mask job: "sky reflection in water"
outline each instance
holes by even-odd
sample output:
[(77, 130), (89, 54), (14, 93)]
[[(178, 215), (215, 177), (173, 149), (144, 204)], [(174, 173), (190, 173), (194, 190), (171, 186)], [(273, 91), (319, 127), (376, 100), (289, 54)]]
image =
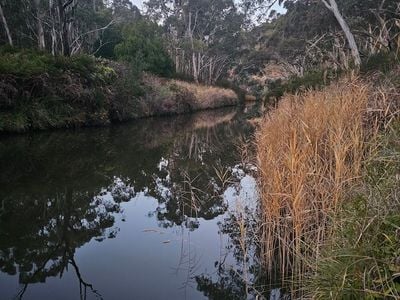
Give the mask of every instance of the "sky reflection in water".
[(243, 256), (238, 247), (234, 211), (238, 206), (256, 208), (256, 191), (253, 166), (242, 160), (237, 150), (238, 141), (250, 138), (255, 129), (248, 120), (259, 113), (257, 107), (244, 110), (226, 109), (170, 118), (150, 119), (111, 127), (73, 131), (58, 131), (0, 138), (0, 283), (1, 299), (200, 299), (211, 297), (219, 299), (244, 299), (247, 293), (243, 278), (254, 281), (256, 274), (242, 274)]

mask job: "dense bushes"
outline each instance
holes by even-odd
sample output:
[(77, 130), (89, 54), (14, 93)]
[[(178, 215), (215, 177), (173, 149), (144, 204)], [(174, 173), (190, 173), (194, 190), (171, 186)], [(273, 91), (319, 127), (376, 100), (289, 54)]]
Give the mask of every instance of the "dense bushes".
[(30, 129), (39, 129), (103, 124), (108, 123), (108, 105), (112, 92), (106, 87), (117, 79), (116, 72), (104, 62), (87, 55), (82, 55), (70, 57), (56, 56), (37, 51), (5, 47), (0, 49), (0, 131), (24, 131)]
[(400, 213), (399, 196), (400, 188), (399, 181), (400, 147), (399, 141), (400, 135), (400, 123), (394, 124), (376, 140), (378, 146), (375, 152), (366, 164), (363, 176), (364, 180), (363, 185), (356, 192), (343, 206), (341, 211), (334, 219), (334, 230), (318, 261), (316, 274), (311, 278), (307, 288), (314, 299), (400, 299), (400, 293)]
[(40, 52), (29, 50), (20, 50), (7, 47), (0, 49), (0, 132), (19, 132), (36, 129), (58, 128), (105, 125), (115, 121), (121, 121), (148, 116), (182, 113), (196, 110), (236, 104), (236, 95), (231, 91), (216, 88), (212, 89), (171, 80), (139, 74), (127, 65), (85, 55), (66, 57), (56, 57)]
[(369, 57), (364, 61), (361, 67), (361, 72), (366, 73), (380, 71), (384, 73), (386, 73), (393, 69), (393, 66), (399, 64), (400, 62), (400, 57), (396, 54), (392, 52), (380, 52)]
[(294, 93), (300, 91), (304, 91), (310, 89), (320, 88), (328, 84), (334, 79), (337, 78), (340, 72), (336, 72), (332, 70), (313, 70), (306, 73), (302, 77), (298, 76), (293, 76), (286, 80), (275, 80), (268, 83), (266, 90), (265, 97), (267, 101), (274, 99), (278, 99), (282, 97), (285, 93)]
[[(334, 80), (340, 77), (340, 75), (345, 71), (341, 70), (325, 69), (327, 70), (311, 70), (307, 72), (302, 76), (292, 76), (287, 79), (281, 79), (270, 81), (265, 88), (265, 98), (267, 101), (274, 100), (281, 98), (284, 94), (288, 93), (289, 94), (308, 90), (321, 88), (327, 85)], [(400, 64), (400, 58), (394, 52), (380, 52), (364, 59), (360, 69), (361, 74), (367, 74), (373, 72), (378, 72), (386, 73), (393, 69), (393, 66)]]
[(163, 76), (171, 76), (173, 72), (173, 63), (166, 50), (163, 41), (160, 30), (157, 24), (142, 20), (126, 26), (123, 30), (122, 35), (123, 41), (115, 47), (115, 54), (119, 59), (129, 63), (136, 72), (146, 71)]
[(32, 76), (44, 74), (55, 75), (60, 75), (66, 72), (71, 72), (76, 73), (88, 80), (94, 81), (99, 80), (106, 80), (113, 76), (112, 69), (105, 68), (104, 65), (96, 63), (96, 59), (94, 57), (87, 55), (79, 55), (70, 57), (58, 56), (53, 56), (47, 53), (31, 49), (19, 49), (6, 46), (0, 48), (0, 74), (10, 74), (18, 76)]

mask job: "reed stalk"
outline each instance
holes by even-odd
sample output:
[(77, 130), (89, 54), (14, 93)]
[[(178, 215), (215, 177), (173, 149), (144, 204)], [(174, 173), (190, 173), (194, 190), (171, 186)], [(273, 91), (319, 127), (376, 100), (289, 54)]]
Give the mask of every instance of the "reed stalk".
[[(334, 84), (321, 91), (309, 91), (300, 95), (286, 95), (277, 108), (270, 112), (263, 121), (257, 134), (257, 143), (258, 163), (260, 172), (261, 206), (263, 218), (262, 254), (265, 267), (271, 274), (279, 274), (284, 282), (299, 282), (315, 265), (324, 242), (332, 229), (332, 218), (340, 207), (347, 189), (359, 179), (366, 148), (366, 138), (368, 134), (365, 129), (365, 116), (368, 110), (370, 88), (368, 84), (354, 79)], [(297, 288), (293, 284), (292, 289)]]

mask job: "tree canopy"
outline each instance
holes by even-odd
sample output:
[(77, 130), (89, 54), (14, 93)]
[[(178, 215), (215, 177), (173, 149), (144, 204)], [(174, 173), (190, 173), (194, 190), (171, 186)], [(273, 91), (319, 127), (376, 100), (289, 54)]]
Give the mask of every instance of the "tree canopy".
[[(110, 59), (119, 59), (129, 62), (134, 68), (166, 76), (174, 74), (199, 82), (211, 84), (224, 80), (249, 85), (254, 76), (264, 76), (268, 65), (279, 64), (287, 74), (303, 75), (308, 69), (323, 68), (345, 69), (359, 64), (374, 55), (385, 52), (399, 53), (400, 6), (397, 0), (243, 0), (146, 0), (142, 12), (128, 0), (60, 0), (54, 1), (36, 0), (32, 1), (24, 0), (19, 1), (3, 0), (0, 4), (0, 43), (23, 48), (34, 48), (57, 55), (89, 54)], [(275, 10), (277, 4), (285, 8), (285, 13), (280, 13)], [(257, 21), (256, 13), (264, 16), (266, 21)]]
[(164, 45), (163, 39), (161, 35), (161, 28), (156, 24), (152, 22), (142, 20), (125, 26), (122, 30), (122, 42), (116, 45), (115, 49), (115, 53), (118, 58), (133, 64), (135, 68), (146, 71), (165, 76), (169, 76), (173, 71), (173, 63)]

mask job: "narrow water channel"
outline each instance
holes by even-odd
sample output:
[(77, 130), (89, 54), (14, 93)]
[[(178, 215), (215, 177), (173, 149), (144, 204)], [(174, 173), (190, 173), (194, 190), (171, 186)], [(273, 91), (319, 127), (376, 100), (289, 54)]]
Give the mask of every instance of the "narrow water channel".
[[(242, 141), (251, 139), (254, 129), (251, 118), (257, 115), (258, 107), (247, 107), (243, 109), (224, 109), (174, 117), (142, 120), (110, 127), (46, 132), (0, 138), (0, 299), (242, 299), (251, 298), (245, 283), (256, 280), (256, 272), (243, 272), (243, 254), (240, 249), (235, 215), (238, 209), (255, 208), (257, 200), (255, 170), (242, 156), (239, 149)], [(244, 264), (250, 271), (251, 259)]]

